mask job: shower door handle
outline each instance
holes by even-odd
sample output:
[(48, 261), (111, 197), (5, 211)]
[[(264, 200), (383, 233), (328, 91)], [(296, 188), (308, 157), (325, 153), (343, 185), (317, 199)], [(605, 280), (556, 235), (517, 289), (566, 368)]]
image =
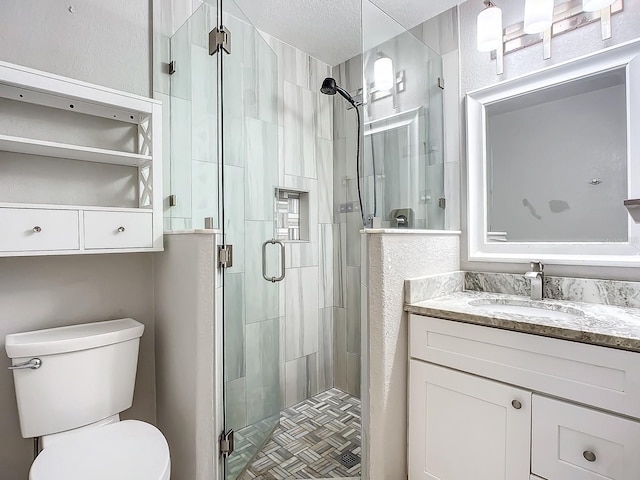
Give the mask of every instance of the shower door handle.
[[(285, 277), (286, 272), (285, 267), (285, 246), (283, 242), (275, 239), (271, 239), (264, 242), (262, 246), (262, 273), (265, 280), (273, 283), (282, 281)], [(280, 276), (276, 277), (272, 277), (268, 276), (266, 271), (267, 267), (266, 263), (266, 250), (268, 245), (273, 245), (277, 244), (280, 248), (280, 260), (281, 272)]]

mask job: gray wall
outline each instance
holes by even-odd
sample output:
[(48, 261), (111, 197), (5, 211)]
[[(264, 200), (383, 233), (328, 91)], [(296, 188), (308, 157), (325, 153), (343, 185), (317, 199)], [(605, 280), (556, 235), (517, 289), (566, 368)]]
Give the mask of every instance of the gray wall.
[[(150, 0), (79, 0), (71, 2), (59, 0), (38, 1), (34, 0), (3, 0), (0, 4), (0, 43), (3, 47), (0, 56), (0, 60), (6, 61), (149, 97), (151, 87)], [(73, 5), (73, 13), (68, 10)]]
[[(141, 344), (134, 406), (122, 416), (155, 422), (155, 387), (152, 262), (150, 254), (115, 254), (98, 256), (10, 258), (0, 259), (0, 348), (4, 351), (4, 337), (8, 333), (131, 316), (146, 325)], [(69, 3), (58, 0), (43, 2), (32, 0), (3, 0), (0, 5), (0, 59), (142, 95), (150, 94), (149, 61), (150, 57), (149, 24), (150, 9), (148, 0), (116, 0), (108, 2), (81, 0), (73, 2), (75, 13), (68, 12)], [(12, 376), (6, 369), (10, 362), (5, 356), (0, 370), (0, 470), (3, 480), (22, 480), (26, 478), (32, 459), (32, 443), (20, 436)]]
[[(552, 39), (552, 59), (543, 60), (541, 44), (536, 45), (505, 56), (504, 75), (496, 76), (495, 62), (491, 60), (489, 54), (478, 52), (476, 45), (476, 17), (483, 7), (481, 2), (469, 0), (459, 6), (460, 55), (461, 67), (460, 92), (460, 107), (462, 154), (463, 158), (465, 149), (464, 98), (465, 93), (534, 71), (640, 37), (640, 1), (626, 1), (624, 11), (612, 17), (613, 35), (611, 39), (602, 42), (599, 22), (587, 26)], [(639, 269), (605, 267), (562, 266), (549, 266), (544, 270), (553, 275), (636, 280), (640, 280), (640, 273)], [(467, 262), (467, 237), (463, 234), (462, 245), (462, 269), (466, 270), (507, 272), (518, 273), (525, 271), (527, 264)], [(524, 0), (513, 0), (501, 4), (505, 26), (522, 21), (524, 9)], [(462, 208), (462, 224), (466, 226), (466, 190), (463, 189)], [(462, 177), (464, 186), (466, 175), (466, 157), (463, 163)]]

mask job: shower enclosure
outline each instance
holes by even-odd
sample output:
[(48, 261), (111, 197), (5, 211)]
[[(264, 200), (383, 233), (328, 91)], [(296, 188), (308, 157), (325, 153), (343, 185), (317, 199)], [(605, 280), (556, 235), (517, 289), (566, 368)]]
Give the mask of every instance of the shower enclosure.
[[(388, 18), (392, 33), (375, 43), (366, 41), (361, 54), (337, 66), (328, 65), (258, 30), (233, 0), (202, 3), (170, 39), (170, 116), (167, 143), (165, 231), (218, 229), (228, 247), (219, 257), (227, 262), (217, 271), (223, 294), (215, 321), (223, 325), (224, 432), (234, 432), (234, 452), (225, 458), (225, 480), (250, 478), (252, 464), (264, 459), (263, 447), (282, 423), (290, 425), (307, 406), (319, 405), (352, 416), (342, 424), (350, 438), (322, 438), (308, 435), (309, 460), (321, 471), (308, 476), (335, 476), (339, 453), (356, 461), (345, 476), (359, 476), (360, 430), (361, 358), (365, 358), (367, 318), (362, 313), (364, 280), (360, 274), (362, 215), (384, 227), (442, 229), (444, 219), (442, 97), (437, 76), (442, 76), (440, 59), (423, 42)], [(356, 170), (356, 114), (348, 103), (319, 93), (323, 78), (334, 77), (362, 106), (361, 171)], [(375, 61), (383, 55), (392, 59), (394, 78), (392, 87), (385, 90), (375, 83)], [(363, 188), (364, 213), (360, 211), (356, 187), (358, 175)], [(307, 418), (304, 425), (311, 429), (333, 419)], [(362, 8), (376, 8), (365, 0)]]

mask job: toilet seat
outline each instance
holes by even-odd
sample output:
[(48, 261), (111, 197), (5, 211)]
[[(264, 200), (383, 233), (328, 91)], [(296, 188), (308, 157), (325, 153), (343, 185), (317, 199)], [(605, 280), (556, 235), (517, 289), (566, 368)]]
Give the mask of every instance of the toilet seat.
[(144, 422), (132, 420), (127, 420), (89, 430), (54, 444), (42, 451), (31, 465), (29, 480), (168, 480), (170, 475), (170, 459), (168, 446), (165, 438), (157, 428)]

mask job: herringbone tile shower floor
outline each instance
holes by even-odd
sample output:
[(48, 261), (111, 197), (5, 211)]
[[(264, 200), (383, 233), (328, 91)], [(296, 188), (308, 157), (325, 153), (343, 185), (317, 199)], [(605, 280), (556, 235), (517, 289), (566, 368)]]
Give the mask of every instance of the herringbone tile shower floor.
[(349, 469), (340, 463), (339, 456), (348, 452), (361, 456), (361, 404), (359, 399), (336, 389), (331, 389), (302, 402), (282, 412), (280, 422), (271, 439), (265, 444), (240, 480), (279, 480), (360, 477), (360, 463)]

